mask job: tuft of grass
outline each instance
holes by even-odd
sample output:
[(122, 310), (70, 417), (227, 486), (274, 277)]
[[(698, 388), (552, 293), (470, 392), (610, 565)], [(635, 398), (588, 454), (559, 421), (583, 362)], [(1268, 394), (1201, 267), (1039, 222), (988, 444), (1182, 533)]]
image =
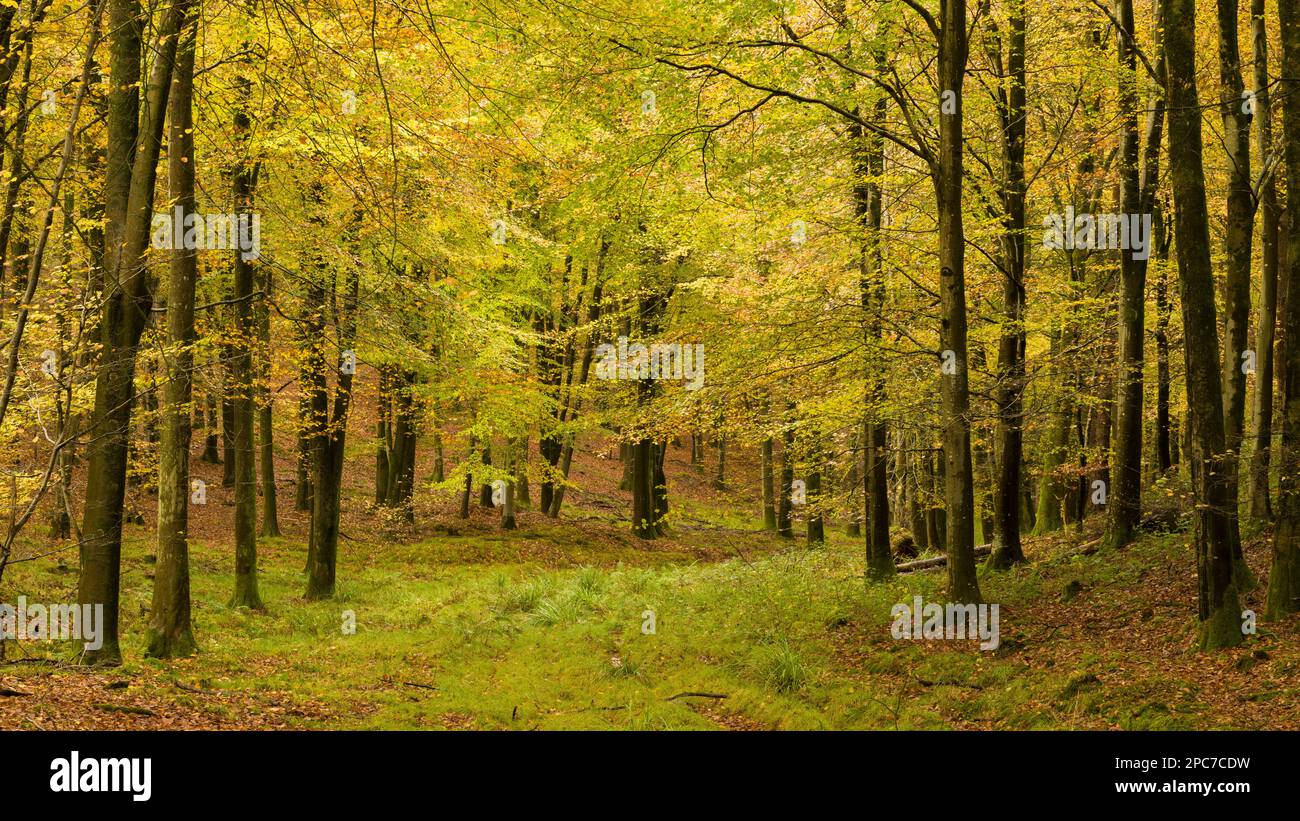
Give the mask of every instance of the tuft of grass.
[(779, 693), (791, 693), (802, 688), (807, 678), (806, 666), (800, 654), (785, 637), (778, 637), (766, 651), (765, 670), (767, 682)]
[(549, 586), (543, 578), (538, 577), (522, 584), (506, 589), (502, 595), (498, 604), (499, 611), (504, 614), (519, 613), (534, 613), (543, 602), (549, 590)]
[(639, 663), (631, 658), (625, 658), (619, 655), (615, 655), (610, 658), (606, 673), (608, 677), (615, 679), (642, 679), (643, 675)]
[(577, 596), (567, 595), (556, 598), (546, 599), (537, 604), (532, 614), (531, 623), (548, 627), (576, 622), (585, 614), (586, 610), (582, 602)]

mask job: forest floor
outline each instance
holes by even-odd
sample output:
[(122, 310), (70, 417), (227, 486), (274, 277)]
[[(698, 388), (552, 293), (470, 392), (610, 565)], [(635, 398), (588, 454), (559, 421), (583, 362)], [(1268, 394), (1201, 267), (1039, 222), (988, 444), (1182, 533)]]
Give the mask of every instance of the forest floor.
[[(1081, 551), (1099, 535), (1089, 528), (1026, 541), (1030, 565), (980, 579), (986, 601), (1000, 603), (1001, 646), (981, 652), (975, 642), (892, 639), (890, 609), (896, 602), (942, 601), (944, 570), (909, 572), (886, 584), (865, 585), (861, 542), (830, 525), (828, 545), (814, 549), (755, 530), (752, 495), (719, 493), (673, 449), (668, 468), (675, 517), (672, 536), (647, 543), (633, 538), (622, 521), (627, 501), (617, 490), (617, 450), (598, 442), (577, 465), (575, 479), (593, 492), (573, 491), (559, 522), (528, 511), (513, 534), (500, 531), (496, 513), (476, 507), (470, 520), (455, 519), (452, 495), (423, 492), (413, 530), (368, 506), (365, 440), (352, 455), (335, 601), (304, 601), (304, 515), (292, 511), (291, 485), (281, 491), (283, 537), (258, 545), (264, 613), (225, 607), (233, 583), (229, 490), (220, 489), (219, 467), (194, 464), (211, 486), (208, 506), (196, 514), (191, 560), (195, 633), (202, 651), (191, 659), (166, 663), (141, 657), (152, 583), (152, 522), (128, 527), (123, 554), (122, 598), (123, 666), (95, 671), (69, 664), (67, 644), (9, 643), (0, 672), (0, 728), (57, 729), (308, 728), (593, 729), (1054, 728), (1117, 729), (1300, 728), (1300, 619), (1265, 625), (1240, 649), (1208, 654), (1194, 652), (1195, 564), (1187, 532), (1145, 537), (1123, 551)], [(0, 601), (74, 602), (76, 548), (10, 567)], [(1247, 533), (1247, 560), (1259, 579), (1267, 578), (1268, 533)], [(757, 487), (752, 460), (737, 457), (736, 487)], [(1242, 606), (1262, 611), (1263, 586), (1247, 594)], [(136, 504), (147, 513), (150, 495), (137, 488)], [(646, 611), (654, 611), (655, 631), (643, 633)], [(355, 615), (355, 635), (344, 634), (348, 611)]]

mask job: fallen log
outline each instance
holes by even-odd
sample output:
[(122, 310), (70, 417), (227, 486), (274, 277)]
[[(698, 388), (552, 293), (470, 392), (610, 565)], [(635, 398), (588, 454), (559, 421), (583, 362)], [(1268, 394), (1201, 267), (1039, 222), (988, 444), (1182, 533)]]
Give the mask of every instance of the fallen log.
[[(896, 572), (903, 573), (945, 566), (949, 557), (945, 555), (900, 564), (896, 566)], [(987, 556), (992, 552), (992, 544), (975, 547), (974, 554), (976, 558)]]

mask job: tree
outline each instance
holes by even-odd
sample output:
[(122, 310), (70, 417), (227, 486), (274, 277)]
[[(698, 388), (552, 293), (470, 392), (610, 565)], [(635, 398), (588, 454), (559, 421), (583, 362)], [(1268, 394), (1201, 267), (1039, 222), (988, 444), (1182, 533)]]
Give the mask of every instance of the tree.
[(151, 302), (144, 256), (149, 240), (156, 171), (179, 29), (185, 12), (185, 0), (172, 0), (165, 7), (154, 46), (152, 68), (140, 104), (142, 11), (136, 0), (108, 0), (111, 54), (105, 199), (105, 295), (101, 319), (102, 351), (97, 373), (94, 418), (89, 433), (87, 480), (78, 604), (104, 606), (104, 639), (101, 647), (82, 655), (86, 664), (117, 664), (121, 657), (118, 636), (122, 520), (137, 346)]
[(1183, 327), (1200, 329), (1185, 339), (1184, 348), (1196, 512), (1196, 550), (1198, 583), (1199, 645), (1204, 649), (1233, 646), (1242, 642), (1238, 593), (1234, 580), (1230, 519), (1236, 516), (1228, 482), (1231, 465), (1227, 457), (1219, 368), (1219, 353), (1202, 155), (1201, 127), (1195, 71), (1195, 0), (1161, 0), (1165, 38), (1171, 185), (1175, 209), (1175, 228)]
[[(170, 253), (167, 301), (168, 343), (173, 349), (164, 395), (164, 420), (161, 435), (157, 558), (146, 655), (163, 658), (188, 655), (197, 650), (191, 624), (190, 573), (188, 554), (190, 482), (189, 455), (192, 433), (191, 427), (192, 373), (196, 338), (194, 317), (197, 270), (197, 250), (181, 246)], [(183, 215), (196, 214), (193, 112), (193, 80), (199, 16), (196, 3), (187, 8), (169, 100), (168, 170), (172, 204)]]
[[(1300, 299), (1287, 298), (1284, 315), (1283, 360), (1286, 375), (1282, 393), (1282, 437), (1278, 452), (1279, 482), (1270, 574), (1266, 599), (1265, 618), (1279, 619), (1300, 610), (1300, 377)], [(1300, 191), (1300, 120), (1300, 4), (1293, 0), (1278, 0), (1277, 9), (1281, 32), (1282, 70), (1283, 132), (1288, 191)], [(1286, 272), (1288, 292), (1293, 289), (1300, 266), (1300, 221), (1294, 208), (1288, 208), (1286, 244), (1288, 254)]]

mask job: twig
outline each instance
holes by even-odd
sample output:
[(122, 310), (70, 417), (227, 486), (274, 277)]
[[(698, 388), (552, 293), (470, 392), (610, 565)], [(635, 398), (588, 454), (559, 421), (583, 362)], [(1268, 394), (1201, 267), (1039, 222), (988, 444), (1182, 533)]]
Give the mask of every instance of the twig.
[(666, 701), (672, 701), (680, 698), (693, 697), (716, 699), (726, 699), (729, 695), (723, 694), (701, 692), (685, 691), (664, 699)]

